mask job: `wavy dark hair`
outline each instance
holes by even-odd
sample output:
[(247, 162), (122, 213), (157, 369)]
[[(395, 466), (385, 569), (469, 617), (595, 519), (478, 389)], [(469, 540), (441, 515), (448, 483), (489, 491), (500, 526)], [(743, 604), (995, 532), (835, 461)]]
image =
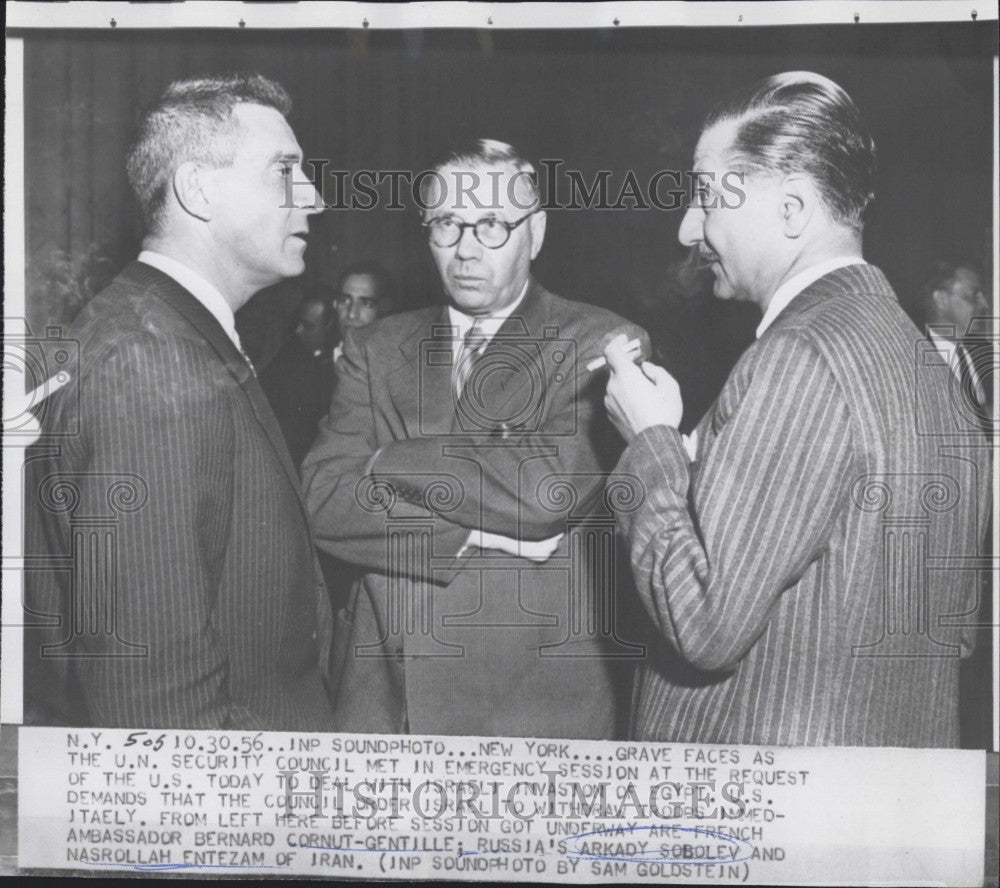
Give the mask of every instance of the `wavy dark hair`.
[(835, 221), (859, 231), (863, 226), (865, 213), (874, 198), (875, 144), (863, 122), (859, 110), (846, 92), (830, 79), (811, 72), (797, 71), (773, 75), (757, 82), (729, 97), (713, 110), (705, 121), (705, 129), (723, 122), (732, 121), (737, 125), (729, 157), (735, 168), (746, 172), (805, 173), (816, 183), (825, 205)]

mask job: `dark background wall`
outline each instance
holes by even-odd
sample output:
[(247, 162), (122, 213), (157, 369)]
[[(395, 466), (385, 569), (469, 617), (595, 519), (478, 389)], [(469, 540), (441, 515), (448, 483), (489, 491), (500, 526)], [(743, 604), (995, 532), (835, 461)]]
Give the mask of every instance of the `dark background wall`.
[[(878, 196), (865, 237), (868, 258), (883, 267), (906, 303), (919, 269), (936, 254), (957, 252), (985, 262), (991, 249), (992, 54), (997, 43), (992, 23), (946, 25), (789, 27), (778, 29), (671, 29), (489, 32), (475, 31), (189, 31), (29, 33), (25, 41), (25, 126), (29, 321), (33, 328), (67, 321), (95, 286), (137, 252), (140, 233), (122, 167), (137, 113), (174, 78), (239, 70), (257, 70), (284, 83), (295, 103), (291, 122), (308, 157), (329, 160), (328, 170), (421, 169), (432, 152), (458, 135), (489, 136), (512, 142), (531, 158), (560, 159), (590, 180), (600, 170), (610, 170), (612, 201), (630, 169), (642, 183), (658, 170), (687, 168), (705, 111), (735, 87), (775, 71), (806, 68), (831, 76), (855, 98), (873, 131), (880, 153)], [(719, 303), (707, 297), (703, 282), (679, 279), (675, 266), (686, 255), (675, 239), (682, 210), (553, 210), (536, 274), (548, 288), (572, 298), (606, 304), (650, 327), (664, 363), (680, 377), (688, 405), (686, 421), (696, 420), (751, 337), (759, 316), (751, 306)], [(406, 303), (419, 304), (439, 295), (412, 205), (408, 210), (332, 210), (315, 221), (306, 278), (333, 278), (350, 259), (379, 258), (394, 272)], [(266, 361), (298, 296), (300, 282), (267, 291), (250, 302), (239, 318), (244, 340)]]

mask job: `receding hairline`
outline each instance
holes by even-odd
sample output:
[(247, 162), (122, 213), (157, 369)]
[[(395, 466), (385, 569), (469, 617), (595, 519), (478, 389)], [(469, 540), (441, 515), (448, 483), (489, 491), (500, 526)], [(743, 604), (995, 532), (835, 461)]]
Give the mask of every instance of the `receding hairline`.
[(694, 161), (695, 168), (706, 159), (702, 146), (707, 136), (714, 135), (721, 140), (726, 135), (722, 150), (717, 153), (718, 159), (724, 161), (732, 158), (732, 149), (740, 130), (741, 120), (734, 117), (726, 117), (708, 125), (701, 133), (695, 148)]
[[(512, 159), (485, 162), (480, 160), (471, 161), (467, 163), (448, 161), (436, 166), (421, 184), (421, 196), (440, 193), (442, 179), (447, 195), (456, 192), (466, 194), (466, 188), (459, 188), (460, 184), (468, 187), (468, 182), (461, 182), (458, 174), (471, 173), (486, 173), (500, 171), (504, 173), (504, 180), (508, 181), (516, 177), (515, 187), (522, 195), (527, 194), (532, 200), (524, 202), (533, 206), (540, 203), (540, 197), (533, 179), (537, 172), (532, 164), (526, 161), (519, 163)], [(508, 189), (501, 184), (499, 191), (499, 196), (505, 207), (509, 202)], [(422, 207), (423, 213), (445, 210), (445, 204), (432, 208)], [(491, 192), (496, 187), (490, 180), (494, 177), (487, 177), (487, 184)], [(514, 206), (515, 211), (522, 208)], [(488, 206), (482, 209), (494, 209)]]
[(287, 131), (279, 135), (289, 140), (287, 144), (282, 145), (271, 153), (267, 159), (268, 165), (283, 160), (287, 160), (293, 163), (300, 163), (303, 158), (303, 151), (293, 130), (285, 115), (278, 109), (270, 105), (266, 105), (256, 101), (249, 100), (237, 102), (233, 105), (229, 119), (230, 123), (236, 128), (230, 137), (235, 137), (233, 147), (234, 151), (238, 151), (246, 136), (254, 132), (254, 122), (246, 120), (241, 112), (252, 109), (259, 109), (264, 112), (270, 112), (264, 115), (269, 117), (276, 115)]

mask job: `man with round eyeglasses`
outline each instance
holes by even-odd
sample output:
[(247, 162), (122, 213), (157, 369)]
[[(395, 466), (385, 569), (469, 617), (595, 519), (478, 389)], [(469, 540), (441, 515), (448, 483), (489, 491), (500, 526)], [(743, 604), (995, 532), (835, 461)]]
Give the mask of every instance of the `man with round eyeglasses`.
[(616, 736), (620, 662), (633, 662), (642, 649), (618, 639), (614, 618), (594, 619), (615, 610), (614, 562), (586, 565), (592, 546), (578, 528), (611, 515), (602, 498), (605, 480), (621, 447), (601, 407), (604, 377), (585, 368), (617, 332), (649, 344), (644, 332), (608, 311), (554, 297), (531, 276), (531, 264), (543, 245), (547, 221), (531, 178), (534, 169), (507, 144), (479, 139), (450, 153), (421, 181), (422, 224), (447, 303), (395, 316), (346, 335), (330, 412), (303, 467), (307, 501), (320, 547), (368, 570), (347, 608), (340, 613), (334, 680), (338, 731), (606, 738)]
[(441, 216), (422, 223), (422, 227), (427, 229), (430, 242), (435, 246), (446, 248), (456, 245), (462, 237), (466, 228), (472, 229), (475, 238), (484, 246), (490, 249), (498, 249), (506, 244), (512, 232), (536, 213), (540, 212), (540, 208), (535, 208), (515, 222), (510, 223), (492, 216), (482, 218), (473, 223), (462, 222), (452, 216)]

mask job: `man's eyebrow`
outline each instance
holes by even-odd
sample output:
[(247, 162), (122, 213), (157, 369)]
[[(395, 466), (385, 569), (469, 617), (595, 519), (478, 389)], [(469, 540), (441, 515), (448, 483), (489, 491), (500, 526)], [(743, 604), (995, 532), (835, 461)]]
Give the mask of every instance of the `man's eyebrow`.
[(299, 163), (302, 159), (301, 153), (294, 151), (283, 150), (276, 151), (269, 159), (268, 165), (279, 162), (294, 164)]

